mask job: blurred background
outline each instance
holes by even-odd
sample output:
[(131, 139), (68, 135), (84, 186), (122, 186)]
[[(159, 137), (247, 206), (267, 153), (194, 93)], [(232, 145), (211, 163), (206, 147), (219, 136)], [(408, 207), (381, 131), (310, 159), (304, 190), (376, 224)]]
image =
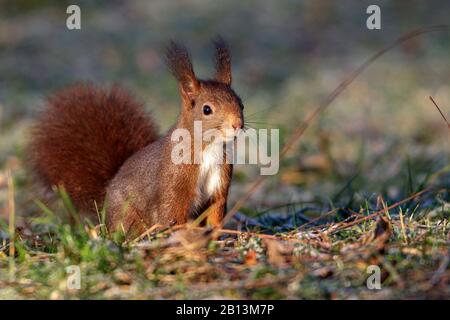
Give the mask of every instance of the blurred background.
[[(373, 53), (412, 29), (449, 22), (450, 1), (338, 1), (327, 0), (305, 1), (209, 1), (203, 0), (181, 1), (114, 1), (0, 0), (0, 214), (6, 199), (5, 168), (10, 167), (16, 175), (18, 215), (24, 216), (37, 210), (34, 205), (29, 176), (24, 167), (27, 130), (32, 119), (43, 105), (47, 95), (75, 81), (90, 81), (100, 84), (120, 84), (131, 90), (152, 112), (164, 132), (175, 120), (179, 105), (177, 85), (164, 64), (164, 48), (170, 39), (181, 41), (190, 49), (197, 75), (207, 78), (212, 76), (213, 68), (211, 39), (220, 34), (230, 43), (233, 56), (233, 87), (243, 100), (250, 125), (256, 128), (280, 128), (283, 141), (319, 103), (354, 69)], [(243, 209), (246, 214), (256, 214), (269, 210), (288, 213), (299, 208), (311, 208), (319, 213), (324, 206), (357, 207), (381, 193), (390, 202), (415, 192), (436, 177), (442, 187), (448, 189), (449, 174), (435, 176), (450, 163), (449, 130), (428, 97), (433, 96), (445, 114), (450, 119), (450, 32), (435, 32), (414, 39), (386, 54), (372, 65), (323, 113), (318, 117), (281, 165), (279, 174), (269, 178), (266, 184), (254, 194)], [(234, 202), (258, 174), (258, 167), (238, 166), (231, 189), (230, 204)], [(81, 30), (67, 30), (66, 25), (66, 9), (71, 3), (81, 6)], [(381, 30), (367, 30), (366, 25), (366, 9), (371, 3), (381, 6)]]

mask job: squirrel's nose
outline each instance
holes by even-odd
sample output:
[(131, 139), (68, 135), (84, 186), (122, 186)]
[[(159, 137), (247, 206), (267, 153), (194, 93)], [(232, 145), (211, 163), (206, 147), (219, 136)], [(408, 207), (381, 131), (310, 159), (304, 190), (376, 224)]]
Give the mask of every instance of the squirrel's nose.
[(243, 129), (243, 121), (239, 119), (234, 121), (231, 124), (232, 127), (235, 131), (239, 129)]
[(242, 124), (238, 123), (240, 124), (232, 124), (232, 126), (235, 131), (239, 129), (242, 129)]

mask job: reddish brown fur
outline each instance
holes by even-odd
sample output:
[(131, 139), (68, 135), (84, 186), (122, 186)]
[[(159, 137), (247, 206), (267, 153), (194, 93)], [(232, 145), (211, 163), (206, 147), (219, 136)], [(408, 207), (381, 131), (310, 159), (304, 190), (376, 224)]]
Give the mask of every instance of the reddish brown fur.
[[(129, 236), (135, 236), (156, 224), (164, 226), (183, 223), (208, 209), (208, 223), (216, 226), (220, 225), (226, 210), (226, 204), (232, 173), (232, 164), (222, 164), (220, 169), (222, 178), (221, 185), (213, 194), (198, 202), (199, 196), (198, 192), (200, 169), (199, 164), (174, 164), (171, 159), (171, 153), (174, 143), (171, 139), (172, 132), (176, 129), (187, 129), (193, 138), (193, 129), (194, 121), (203, 121), (203, 131), (215, 128), (243, 127), (243, 104), (231, 87), (231, 61), (227, 46), (219, 40), (216, 44), (216, 71), (215, 80), (200, 80), (196, 77), (186, 48), (172, 42), (167, 53), (167, 61), (172, 72), (179, 82), (182, 105), (177, 122), (162, 138), (133, 155), (121, 168), (108, 187), (107, 196), (108, 228), (112, 230), (123, 230)], [(214, 109), (213, 114), (205, 116), (201, 109), (206, 103)]]
[[(193, 138), (194, 121), (203, 121), (203, 131), (213, 129), (226, 130), (230, 128), (238, 129), (243, 127), (243, 104), (231, 87), (231, 59), (225, 43), (220, 39), (216, 44), (216, 71), (215, 80), (204, 81), (196, 78), (188, 52), (185, 48), (172, 42), (166, 55), (169, 67), (179, 82), (182, 105), (180, 114), (176, 123), (165, 135), (158, 139), (154, 125), (144, 112), (141, 104), (137, 103), (123, 90), (115, 87), (109, 92), (86, 85), (77, 85), (64, 90), (52, 97), (34, 127), (30, 149), (31, 162), (38, 178), (48, 188), (54, 185), (64, 185), (79, 210), (92, 212), (94, 200), (101, 206), (105, 198), (108, 227), (110, 231), (125, 231), (128, 237), (136, 235), (157, 224), (164, 226), (183, 223), (206, 209), (210, 210), (209, 223), (219, 225), (225, 212), (232, 171), (232, 164), (221, 164), (218, 170), (222, 178), (218, 187), (204, 196), (205, 176), (199, 164), (176, 164), (172, 162), (171, 153), (174, 143), (171, 139), (172, 132), (179, 128), (187, 129)], [(207, 105), (214, 111), (210, 114), (205, 114), (202, 109)]]
[(231, 69), (231, 56), (227, 45), (223, 39), (220, 37), (213, 42), (216, 48), (215, 58), (216, 76), (216, 80), (227, 85), (231, 85), (232, 80)]
[(47, 188), (63, 185), (77, 208), (81, 211), (93, 211), (95, 200), (100, 208), (103, 204), (107, 184), (114, 176), (122, 165), (130, 156), (157, 139), (157, 131), (151, 119), (145, 112), (141, 103), (136, 102), (125, 90), (115, 86), (109, 90), (101, 89), (88, 84), (76, 84), (61, 91), (49, 98), (47, 104), (32, 129), (29, 153), (32, 169), (38, 180)]

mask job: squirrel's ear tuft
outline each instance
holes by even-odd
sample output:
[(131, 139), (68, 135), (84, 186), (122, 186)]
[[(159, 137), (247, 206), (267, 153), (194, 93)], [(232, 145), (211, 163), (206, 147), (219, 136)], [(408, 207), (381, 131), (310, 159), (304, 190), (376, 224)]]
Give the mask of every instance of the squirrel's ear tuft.
[(194, 100), (198, 93), (200, 88), (200, 84), (198, 80), (195, 75), (191, 60), (189, 53), (184, 45), (178, 44), (172, 40), (166, 50), (166, 61), (168, 66), (172, 73), (179, 82), (180, 84), (181, 92), (184, 98), (188, 99), (190, 101)]
[(215, 56), (216, 74), (215, 79), (218, 81), (228, 85), (231, 85), (232, 78), (231, 73), (231, 56), (230, 51), (225, 41), (219, 35), (214, 41), (215, 52)]

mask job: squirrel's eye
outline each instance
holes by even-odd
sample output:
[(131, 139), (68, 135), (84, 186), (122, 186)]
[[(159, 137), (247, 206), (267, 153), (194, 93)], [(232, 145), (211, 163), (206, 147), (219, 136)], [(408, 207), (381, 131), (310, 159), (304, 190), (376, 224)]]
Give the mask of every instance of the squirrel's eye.
[(212, 108), (208, 105), (204, 105), (203, 108), (203, 113), (206, 115), (210, 115), (212, 112)]

